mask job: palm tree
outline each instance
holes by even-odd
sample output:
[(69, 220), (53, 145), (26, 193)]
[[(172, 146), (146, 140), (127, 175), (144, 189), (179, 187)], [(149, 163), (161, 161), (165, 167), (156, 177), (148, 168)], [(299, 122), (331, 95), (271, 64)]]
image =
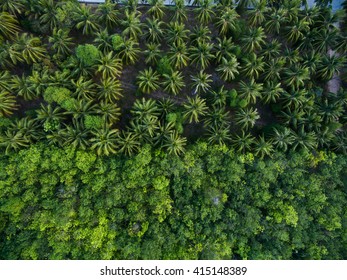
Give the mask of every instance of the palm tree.
[(124, 42), (121, 49), (118, 54), (118, 56), (122, 59), (125, 64), (134, 64), (137, 62), (138, 58), (139, 55), (141, 51), (138, 46), (139, 46), (138, 42), (137, 42), (132, 39), (127, 39), (129, 40), (124, 40)]
[(24, 33), (19, 36), (17, 36), (16, 41), (16, 48), (20, 53), (21, 51), (22, 58), (28, 63), (26, 64), (36, 63), (40, 61), (46, 57), (46, 50), (41, 44), (41, 40), (37, 37), (33, 37), (33, 36), (26, 33)]
[(188, 97), (188, 102), (184, 103), (183, 105), (184, 109), (183, 114), (184, 112), (184, 118), (189, 120), (189, 123), (195, 122), (198, 123), (199, 121), (199, 117), (202, 116), (206, 115), (207, 109), (208, 109), (206, 105), (205, 99), (200, 98), (199, 96), (196, 96), (192, 98)]
[(6, 70), (7, 71), (1, 71), (0, 74), (0, 90), (12, 91), (11, 90), (11, 76), (10, 72)]
[(178, 44), (174, 44), (170, 47), (170, 51), (168, 52), (170, 64), (176, 69), (180, 69), (187, 66), (190, 59), (188, 56), (188, 52), (185, 43), (180, 43)]
[(266, 81), (272, 81), (276, 82), (281, 80), (281, 75), (283, 68), (285, 64), (285, 59), (281, 58), (277, 58), (279, 59), (271, 59), (270, 61), (266, 62), (264, 66), (263, 79)]
[(276, 39), (272, 39), (270, 42), (266, 42), (266, 46), (263, 49), (261, 53), (265, 60), (268, 61), (272, 59), (275, 59), (279, 57), (281, 53), (281, 48), (282, 44)]
[(167, 149), (168, 153), (178, 155), (184, 153), (184, 147), (186, 144), (186, 138), (184, 137), (179, 136), (177, 132), (173, 132), (175, 133), (172, 133), (165, 139), (165, 143), (162, 147)]
[(16, 33), (20, 31), (20, 29), (18, 21), (15, 16), (10, 14), (6, 12), (0, 12), (0, 35), (5, 36), (3, 37), (8, 38), (13, 39), (16, 34)]
[(0, 117), (12, 115), (15, 110), (17, 110), (17, 107), (16, 100), (15, 96), (8, 92), (4, 90), (1, 90), (0, 93)]
[(159, 123), (159, 125), (157, 133), (155, 137), (155, 145), (161, 147), (165, 144), (166, 139), (170, 137), (171, 134), (175, 133), (175, 123), (171, 122), (170, 122), (163, 124), (163, 125)]
[(328, 124), (328, 123), (337, 122), (343, 115), (344, 110), (343, 103), (338, 100), (334, 100), (331, 96), (326, 97), (328, 98), (323, 98), (318, 104), (318, 112), (324, 122)]
[(201, 24), (205, 24), (206, 25), (211, 21), (213, 16), (215, 16), (214, 9), (215, 5), (213, 0), (198, 0), (198, 6), (196, 10), (198, 14), (197, 18)]
[(40, 124), (36, 121), (28, 117), (24, 117), (24, 118), (19, 119), (12, 123), (8, 130), (10, 130), (20, 134), (31, 143), (34, 141), (38, 141), (44, 137), (44, 133), (42, 132)]
[(82, 29), (82, 33), (88, 35), (98, 31), (99, 29), (99, 25), (97, 22), (97, 16), (95, 13), (91, 12), (91, 8), (83, 4), (79, 6), (75, 6), (78, 8), (74, 11), (74, 19), (76, 22), (76, 28), (78, 29)]
[(122, 131), (118, 136), (117, 143), (119, 148), (119, 152), (123, 153), (128, 156), (131, 156), (138, 151), (140, 147), (140, 143), (137, 138), (135, 133), (131, 132), (126, 132)]
[(158, 61), (161, 57), (161, 55), (160, 44), (150, 43), (148, 44), (146, 44), (146, 49), (144, 52), (146, 57), (145, 62), (146, 64), (155, 65), (159, 62)]
[(246, 108), (244, 109), (240, 108), (237, 112), (235, 116), (236, 123), (241, 126), (242, 129), (244, 130), (244, 129), (248, 130), (248, 129), (253, 127), (258, 119), (260, 119), (260, 115), (258, 113), (257, 109), (250, 108)]
[(70, 109), (64, 114), (68, 115), (72, 115), (74, 119), (78, 119), (81, 120), (88, 116), (93, 112), (96, 105), (92, 101), (78, 100), (80, 101), (75, 101), (71, 109)]
[(172, 21), (176, 21), (180, 23), (182, 23), (187, 20), (187, 18), (185, 4), (184, 0), (173, 0), (174, 6), (173, 5), (174, 13), (174, 14), (172, 18)]
[(320, 77), (326, 81), (330, 80), (335, 75), (333, 74), (339, 75), (340, 71), (344, 66), (346, 61), (345, 57), (341, 56), (334, 55), (328, 56), (330, 55), (324, 55), (322, 58), (321, 62), (318, 67), (317, 73)]
[(227, 96), (228, 98), (229, 93), (228, 91), (224, 89), (224, 85), (221, 87), (216, 91), (213, 90), (209, 92), (212, 96), (211, 101), (212, 105), (218, 106), (221, 107), (226, 106)]
[(284, 35), (288, 42), (295, 43), (304, 38), (307, 33), (308, 33), (310, 29), (309, 24), (307, 21), (303, 20), (294, 20), (296, 21), (292, 24), (294, 25), (286, 25), (284, 29), (286, 31)]
[(265, 155), (271, 157), (273, 152), (274, 152), (273, 145), (271, 140), (265, 140), (264, 135), (263, 135), (258, 138), (260, 139), (256, 139), (254, 143), (254, 148), (255, 154), (256, 156), (260, 156), (260, 159), (263, 159)]
[(184, 80), (183, 82), (183, 77), (182, 73), (178, 71), (175, 71), (170, 74), (163, 74), (164, 80), (162, 84), (164, 88), (164, 90), (175, 95), (177, 95), (185, 85)]
[(18, 132), (11, 130), (7, 130), (4, 135), (0, 134), (0, 147), (6, 148), (5, 149), (5, 155), (9, 155), (13, 149), (15, 152), (21, 148), (28, 147), (29, 145), (29, 141), (19, 132)]
[(153, 91), (157, 90), (159, 87), (159, 75), (155, 70), (154, 72), (150, 66), (149, 68), (144, 70), (145, 71), (140, 71), (138, 76), (137, 77), (137, 85), (138, 85), (141, 92), (146, 93), (150, 93)]
[(231, 140), (230, 133), (230, 127), (225, 125), (220, 126), (216, 126), (212, 125), (207, 128), (206, 135), (208, 137), (207, 141), (211, 144), (225, 145), (225, 143), (230, 141)]
[(241, 41), (243, 46), (243, 49), (247, 52), (253, 52), (257, 50), (260, 50), (265, 43), (265, 40), (264, 40), (266, 36), (263, 27), (258, 27), (256, 28), (250, 28), (248, 33), (246, 33), (241, 37)]
[(0, 10), (4, 12), (7, 12), (13, 15), (20, 14), (25, 10), (24, 1), (22, 0), (3, 0), (0, 4)]
[(283, 26), (286, 20), (286, 18), (284, 14), (284, 10), (282, 8), (278, 9), (276, 9), (272, 8), (269, 12), (265, 23), (266, 32), (272, 34), (278, 35), (280, 32), (281, 26)]
[(336, 29), (332, 30), (326, 29), (328, 28), (322, 28), (324, 29), (315, 30), (315, 39), (313, 44), (315, 51), (319, 52), (320, 53), (327, 53), (329, 49), (333, 49), (336, 44), (337, 39), (338, 37), (338, 33)]
[(161, 117), (161, 119), (165, 118), (169, 113), (175, 112), (174, 111), (176, 107), (176, 103), (172, 100), (169, 98), (165, 98), (163, 99), (158, 101), (158, 109), (161, 113), (160, 119)]
[(290, 125), (295, 128), (295, 129), (305, 121), (305, 113), (302, 109), (298, 108), (290, 109), (290, 108), (285, 111), (282, 111), (281, 113), (283, 121), (283, 125), (284, 124), (288, 126)]
[(217, 20), (216, 25), (219, 29), (220, 36), (221, 35), (226, 35), (228, 32), (236, 30), (238, 25), (238, 20), (239, 16), (235, 9), (233, 9), (229, 7), (224, 7), (220, 12), (220, 16), (217, 17)]
[(263, 58), (262, 56), (258, 57), (255, 53), (251, 53), (251, 54), (244, 58), (243, 57), (243, 62), (242, 73), (246, 76), (250, 78), (253, 78), (258, 79), (260, 75), (264, 70), (264, 64)]
[(156, 100), (142, 98), (142, 100), (138, 99), (135, 101), (131, 111), (135, 119), (142, 120), (146, 118), (146, 116), (153, 116), (158, 117), (160, 113), (157, 105), (155, 101)]
[(55, 1), (53, 0), (40, 0), (39, 2), (41, 13), (41, 17), (40, 15), (39, 21), (42, 27), (51, 31), (59, 26), (61, 23), (58, 16), (57, 10), (59, 3), (55, 3)]
[(308, 68), (296, 63), (297, 64), (294, 64), (289, 68), (284, 69), (285, 78), (284, 82), (286, 85), (294, 90), (305, 86), (305, 81), (309, 80), (310, 78), (310, 72)]
[(251, 149), (251, 145), (255, 144), (254, 143), (255, 138), (249, 133), (246, 134), (243, 130), (242, 133), (243, 134), (236, 134), (232, 139), (232, 146), (239, 152), (243, 152), (243, 153), (250, 150)]
[(99, 4), (97, 9), (96, 12), (99, 19), (99, 21), (101, 25), (106, 24), (106, 29), (111, 30), (118, 24), (119, 18), (119, 13), (117, 9), (116, 4), (110, 3), (112, 2), (108, 0), (103, 3)]
[(209, 30), (208, 26), (200, 25), (193, 27), (193, 29), (190, 38), (191, 45), (197, 46), (199, 42), (200, 43), (209, 43), (211, 40), (211, 36), (210, 38), (211, 33), (210, 28)]
[(210, 61), (215, 57), (212, 53), (213, 45), (212, 43), (203, 42), (199, 42), (197, 46), (196, 47), (194, 46), (190, 48), (190, 54), (191, 52), (190, 58), (193, 64), (194, 62), (198, 67), (199, 68), (203, 70), (207, 68), (210, 64)]
[(306, 132), (303, 126), (301, 126), (296, 133), (294, 130), (293, 135), (293, 140), (292, 149), (295, 151), (299, 149), (310, 150), (312, 150), (316, 148), (318, 143), (317, 142), (317, 137), (315, 133), (316, 132)]
[(272, 142), (276, 149), (279, 149), (285, 152), (289, 149), (287, 148), (292, 145), (294, 140), (293, 134), (291, 130), (287, 127), (280, 127), (279, 129), (275, 128), (273, 129)]
[(115, 79), (117, 77), (121, 75), (122, 67), (122, 63), (121, 59), (117, 58), (115, 57), (117, 56), (113, 56), (113, 52), (112, 51), (107, 54), (102, 56), (98, 61), (97, 63), (98, 69), (96, 72), (98, 72), (102, 73), (102, 79), (106, 79), (110, 77)]
[(99, 50), (105, 54), (110, 52), (113, 50), (112, 37), (113, 36), (110, 36), (106, 28), (105, 30), (100, 31), (95, 34), (95, 37), (94, 42)]
[(101, 79), (100, 84), (101, 85), (97, 85), (98, 93), (98, 99), (100, 100), (102, 99), (108, 102), (112, 103), (119, 99), (119, 98), (123, 96), (122, 94), (122, 90), (120, 81), (118, 79), (114, 79), (109, 77), (105, 79)]
[(261, 98), (262, 100), (265, 104), (272, 103), (277, 103), (277, 102), (279, 98), (284, 92), (283, 88), (281, 87), (281, 83), (276, 83), (272, 81), (269, 81), (265, 83), (262, 94)]
[(254, 6), (254, 8), (247, 11), (246, 13), (248, 16), (248, 22), (252, 27), (256, 26), (260, 26), (265, 20), (265, 14), (267, 13), (268, 9), (266, 5), (266, 0), (261, 0), (259, 1), (255, 1)]
[(105, 126), (101, 129), (99, 129), (92, 131), (93, 136), (94, 137), (90, 139), (91, 145), (91, 149), (96, 151), (99, 156), (104, 155), (108, 156), (108, 155), (117, 153), (116, 147), (117, 149), (118, 133), (119, 133), (117, 129), (112, 129), (106, 126)]
[(76, 81), (72, 80), (71, 82), (76, 91), (73, 92), (73, 96), (76, 97), (77, 97), (78, 100), (92, 100), (95, 95), (96, 91), (96, 86), (93, 80), (84, 80), (86, 79), (82, 76)]
[(16, 75), (14, 75), (11, 81), (11, 89), (15, 94), (24, 98), (24, 100), (32, 100), (36, 98), (37, 96), (35, 92), (31, 86), (29, 78), (28, 78), (23, 73), (21, 77)]
[(306, 52), (303, 56), (303, 62), (302, 64), (303, 66), (308, 68), (311, 76), (314, 76), (316, 73), (317, 68), (321, 61), (321, 56), (320, 54), (315, 52), (315, 50), (311, 50), (313, 51)]
[(211, 87), (210, 83), (212, 82), (212, 78), (211, 80), (212, 75), (206, 73), (202, 70), (195, 76), (191, 76), (192, 82), (193, 80), (192, 87), (194, 90), (194, 94), (202, 92), (207, 92)]
[(256, 103), (256, 99), (259, 97), (261, 97), (261, 93), (263, 90), (263, 84), (261, 83), (256, 83), (253, 77), (252, 79), (248, 82), (241, 81), (239, 84), (239, 93), (240, 98), (245, 99), (247, 103)]
[(285, 108), (298, 108), (302, 107), (304, 103), (307, 99), (307, 94), (306, 90), (292, 90), (288, 91), (284, 91), (281, 96), (281, 98), (282, 106)]
[(165, 15), (164, 8), (165, 8), (164, 1), (162, 0), (149, 0), (150, 8), (148, 9), (148, 13), (152, 15), (154, 19), (161, 19)]
[(72, 53), (72, 50), (74, 46), (73, 40), (72, 38), (68, 36), (69, 32), (68, 30), (58, 29), (53, 29), (52, 37), (51, 35), (49, 38), (49, 43), (52, 44), (51, 47), (56, 53), (58, 56), (62, 56), (64, 57)]
[(175, 22), (171, 22), (168, 24), (168, 28), (166, 31), (166, 37), (168, 45), (173, 45), (173, 44), (177, 45), (185, 43), (188, 39), (188, 36), (189, 30), (185, 29), (185, 25), (182, 23)]
[(228, 125), (229, 121), (229, 112), (227, 111), (226, 110), (224, 106), (222, 107), (214, 105), (213, 104), (212, 109), (209, 110), (204, 121), (204, 124), (207, 126), (213, 126), (217, 127), (220, 126), (224, 126)]
[(63, 112), (62, 112), (60, 107), (57, 107), (53, 108), (51, 104), (45, 105), (44, 106), (41, 102), (40, 106), (41, 108), (37, 110), (36, 111), (37, 114), (36, 119), (37, 120), (42, 124), (47, 124), (45, 125), (50, 126), (52, 127), (46, 130), (49, 130), (54, 129), (58, 127), (60, 123), (65, 117)]
[(94, 112), (98, 115), (102, 116), (104, 122), (110, 125), (114, 124), (114, 123), (118, 122), (119, 118), (121, 114), (121, 109), (116, 105), (118, 104), (108, 102), (105, 100), (101, 100), (94, 108)]
[(127, 9), (125, 12), (125, 19), (121, 23), (124, 28), (122, 32), (123, 36), (129, 36), (129, 38), (135, 40), (136, 42), (138, 38), (142, 33), (142, 25), (143, 25), (140, 20), (141, 13), (139, 12), (129, 12)]
[(3, 69), (7, 69), (11, 68), (19, 62), (23, 62), (24, 61), (21, 54), (16, 48), (17, 48), (16, 44), (13, 44), (7, 41), (4, 43), (0, 44), (0, 65)]
[(215, 46), (215, 57), (217, 62), (220, 63), (222, 62), (223, 58), (227, 59), (228, 60), (233, 58), (234, 56), (233, 52), (234, 52), (236, 48), (233, 42), (232, 43), (232, 39), (230, 36), (229, 38), (223, 37), (223, 39), (219, 38), (217, 38), (217, 43)]
[(220, 76), (224, 81), (228, 81), (229, 83), (232, 79), (233, 81), (239, 73), (238, 68), (239, 70), (239, 62), (238, 62), (236, 57), (233, 57), (227, 60), (224, 56), (222, 59), (222, 64), (217, 67), (216, 70), (220, 75)]
[(163, 22), (158, 19), (151, 19), (147, 18), (147, 22), (146, 27), (147, 31), (144, 35), (146, 39), (146, 40), (150, 41), (154, 43), (159, 43), (161, 40), (163, 36), (163, 27), (164, 22)]
[(80, 149), (84, 150), (88, 148), (89, 146), (89, 137), (90, 131), (84, 127), (84, 124), (82, 120), (72, 119), (72, 126), (66, 124), (64, 129), (63, 129), (59, 132), (62, 136), (64, 140), (64, 146), (71, 146), (75, 148), (76, 149)]

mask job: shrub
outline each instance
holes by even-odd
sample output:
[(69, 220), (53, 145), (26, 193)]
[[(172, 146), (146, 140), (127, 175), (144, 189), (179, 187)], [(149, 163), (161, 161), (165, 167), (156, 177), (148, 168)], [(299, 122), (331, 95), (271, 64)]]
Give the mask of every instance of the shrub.
[(103, 117), (98, 116), (86, 115), (84, 121), (85, 127), (88, 129), (95, 129), (102, 128), (104, 122), (102, 118)]
[(159, 61), (157, 67), (157, 72), (162, 75), (165, 74), (171, 74), (172, 72), (172, 68), (170, 64), (169, 60), (167, 56), (163, 56)]
[(99, 51), (94, 45), (88, 44), (84, 44), (86, 45), (79, 45), (76, 49), (76, 55), (79, 60), (85, 65), (88, 66), (92, 66), (98, 60), (100, 56)]
[(124, 41), (123, 38), (119, 35), (113, 35), (112, 38), (112, 45), (114, 50), (116, 51), (120, 50), (123, 46), (124, 45)]
[(71, 91), (65, 88), (61, 87), (48, 87), (45, 91), (43, 95), (45, 101), (49, 103), (55, 102), (59, 104), (60, 105), (65, 101), (70, 98), (71, 92)]

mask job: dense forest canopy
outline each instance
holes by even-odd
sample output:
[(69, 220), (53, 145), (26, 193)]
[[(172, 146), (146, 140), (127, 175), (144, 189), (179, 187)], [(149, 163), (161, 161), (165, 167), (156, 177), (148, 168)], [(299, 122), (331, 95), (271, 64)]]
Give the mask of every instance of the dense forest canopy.
[(347, 141), (346, 40), (347, 6), (346, 0), (342, 10), (335, 13), (325, 6), (332, 1), (317, 1), (317, 6), (309, 7), (301, 0), (266, 1), (194, 0), (188, 8), (182, 0), (174, 0), (174, 6), (165, 6), (162, 0), (151, 0), (148, 5), (140, 5), (134, 0), (116, 4), (110, 1), (97, 5), (85, 5), (73, 0), (1, 0), (0, 5), (0, 236), (0, 259), (347, 259)]

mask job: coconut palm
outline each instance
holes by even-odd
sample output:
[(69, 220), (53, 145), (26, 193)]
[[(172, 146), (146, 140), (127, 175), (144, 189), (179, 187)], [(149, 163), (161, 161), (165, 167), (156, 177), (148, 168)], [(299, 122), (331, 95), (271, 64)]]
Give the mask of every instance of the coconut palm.
[(127, 39), (129, 40), (124, 40), (124, 42), (118, 54), (118, 55), (122, 60), (125, 64), (134, 64), (137, 62), (139, 54), (140, 54), (141, 50), (140, 51), (139, 46), (138, 42), (137, 42), (132, 39)]
[(145, 57), (146, 55), (145, 63), (153, 66), (157, 64), (159, 59), (161, 58), (161, 52), (160, 48), (161, 46), (160, 44), (150, 43), (148, 44), (146, 44), (146, 50), (144, 51)]
[(230, 36), (229, 38), (223, 37), (223, 39), (219, 38), (217, 38), (217, 43), (215, 46), (215, 57), (217, 62), (220, 63), (222, 62), (223, 58), (227, 59), (228, 60), (233, 58), (234, 56), (234, 52), (236, 48), (233, 42), (232, 43), (232, 39)]
[(93, 112), (98, 115), (102, 116), (104, 122), (110, 125), (114, 124), (114, 123), (118, 122), (119, 118), (121, 114), (121, 109), (116, 105), (118, 104), (108, 102), (105, 100), (100, 100), (102, 101), (95, 105), (94, 110)]
[(224, 145), (231, 140), (230, 133), (230, 127), (225, 125), (221, 126), (215, 126), (211, 125), (213, 126), (208, 126), (206, 133), (208, 143), (213, 144)]
[(305, 86), (305, 82), (310, 79), (310, 72), (308, 68), (296, 63), (289, 68), (284, 69), (284, 75), (285, 77), (284, 82), (286, 85), (294, 90)]
[(145, 71), (140, 71), (138, 76), (137, 77), (137, 85), (139, 86), (139, 90), (144, 93), (150, 93), (153, 91), (157, 90), (159, 87), (159, 74), (150, 67), (149, 68), (144, 70)]
[(271, 103), (277, 103), (277, 102), (279, 98), (284, 92), (283, 88), (281, 87), (281, 83), (277, 83), (272, 81), (269, 81), (265, 82), (263, 90), (261, 97), (262, 101), (266, 104)]
[(315, 31), (314, 33), (311, 29), (310, 31), (306, 33), (304, 37), (298, 42), (298, 48), (299, 48), (301, 52), (305, 52), (314, 50), (313, 44), (316, 36)]
[(95, 95), (96, 91), (96, 86), (92, 79), (86, 81), (85, 77), (81, 76), (77, 81), (73, 80), (71, 82), (75, 90), (73, 93), (73, 97), (75, 97), (79, 100), (92, 100)]
[(236, 11), (237, 10), (230, 8), (232, 7), (224, 7), (220, 12), (218, 17), (217, 15), (217, 18), (216, 27), (219, 28), (219, 34), (221, 35), (225, 35), (231, 31), (233, 31), (237, 29), (238, 25), (238, 21), (239, 15)]
[(185, 29), (185, 25), (182, 23), (174, 22), (170, 22), (166, 31), (166, 36), (167, 42), (169, 45), (173, 45), (173, 44), (177, 45), (185, 43), (188, 39), (188, 35), (189, 31), (188, 29)]
[(164, 0), (149, 0), (148, 3), (149, 1), (150, 9), (149, 7), (148, 12), (153, 18), (157, 19), (161, 19), (165, 15), (164, 8), (165, 10)]
[(263, 84), (261, 83), (256, 83), (253, 77), (252, 79), (248, 82), (240, 81), (239, 86), (239, 94), (240, 98), (244, 99), (248, 103), (256, 103), (257, 98), (260, 97), (261, 97), (261, 93), (263, 90)]
[(78, 29), (82, 29), (82, 33), (88, 35), (93, 33), (99, 30), (99, 25), (97, 22), (97, 16), (95, 13), (91, 12), (91, 7), (81, 4), (80, 6), (76, 6), (76, 8), (74, 12), (73, 17), (76, 23), (76, 28)]
[(158, 19), (151, 19), (147, 18), (146, 29), (147, 30), (144, 35), (146, 39), (146, 40), (150, 41), (154, 43), (159, 43), (161, 40), (163, 36), (163, 28), (164, 22), (163, 22)]
[(173, 71), (172, 73), (168, 74), (163, 74), (164, 79), (162, 84), (164, 89), (164, 90), (175, 95), (177, 95), (185, 85), (184, 81), (183, 80), (183, 76), (181, 72), (177, 71)]
[(272, 137), (271, 137), (273, 145), (277, 148), (275, 149), (279, 149), (285, 152), (289, 149), (287, 148), (290, 147), (293, 143), (294, 139), (292, 131), (287, 127), (280, 127), (278, 128), (274, 128), (273, 131)]
[(243, 62), (242, 72), (246, 77), (258, 79), (260, 75), (264, 70), (264, 66), (265, 64), (263, 60), (263, 57), (261, 56), (258, 57), (255, 53), (252, 53), (246, 57), (242, 58)]
[(18, 109), (15, 96), (8, 92), (4, 90), (1, 90), (0, 93), (0, 117), (13, 115), (14, 111)]
[(320, 54), (315, 52), (315, 50), (310, 50), (312, 51), (306, 52), (303, 56), (303, 62), (302, 64), (303, 66), (308, 68), (311, 76), (314, 76), (316, 73), (316, 71), (321, 62), (321, 56)]
[(239, 152), (243, 152), (250, 151), (252, 145), (254, 144), (255, 138), (249, 133), (246, 134), (243, 130), (241, 134), (237, 134), (232, 137), (232, 146)]
[(236, 123), (241, 126), (242, 129), (248, 130), (248, 129), (253, 127), (258, 119), (260, 119), (260, 115), (258, 113), (257, 109), (251, 108), (246, 108), (244, 109), (240, 108), (237, 112), (235, 116)]
[(215, 16), (214, 9), (215, 5), (213, 0), (198, 0), (198, 6), (196, 10), (197, 14), (198, 13), (197, 17), (200, 23), (206, 25), (213, 19), (211, 18)]
[(162, 147), (167, 149), (168, 153), (171, 154), (179, 155), (185, 152), (184, 146), (186, 145), (186, 139), (185, 137), (181, 137), (176, 131), (165, 138), (165, 143)]
[(0, 4), (0, 10), (4, 12), (7, 12), (13, 15), (20, 14), (25, 10), (24, 1), (22, 0), (2, 0)]
[(86, 129), (82, 120), (72, 119), (72, 125), (65, 125), (65, 128), (63, 129), (59, 132), (62, 136), (64, 140), (64, 146), (71, 146), (75, 148), (76, 149), (80, 149), (84, 150), (88, 148), (89, 146), (89, 138), (90, 130)]
[(234, 80), (239, 73), (238, 68), (239, 70), (239, 62), (238, 62), (236, 57), (232, 57), (229, 59), (228, 60), (224, 57), (223, 56), (221, 65), (219, 65), (216, 69), (220, 76), (224, 81), (229, 81)]
[(118, 23), (119, 19), (119, 13), (115, 4), (108, 0), (103, 3), (99, 4), (98, 7), (96, 11), (100, 24), (103, 25), (105, 24), (107, 29), (111, 31)]
[(300, 149), (307, 150), (312, 150), (316, 148), (317, 148), (317, 137), (315, 133), (316, 132), (306, 132), (303, 126), (301, 126), (297, 131), (293, 131), (293, 140), (292, 149), (295, 151)]
[(339, 75), (340, 71), (344, 66), (346, 62), (346, 61), (345, 57), (341, 56), (333, 55), (323, 55), (322, 58), (321, 62), (318, 67), (317, 73), (320, 77), (326, 81), (331, 79), (335, 75), (333, 74)]
[(142, 120), (146, 118), (146, 116), (153, 116), (158, 117), (160, 114), (159, 109), (155, 101), (156, 100), (143, 98), (140, 100), (141, 99), (136, 99), (132, 108), (131, 111), (135, 119)]
[(198, 96), (196, 96), (192, 98), (188, 97), (188, 101), (187, 102), (183, 104), (184, 109), (183, 113), (184, 113), (183, 117), (189, 121), (189, 123), (195, 122), (197, 123), (200, 121), (198, 117), (206, 115), (207, 110), (206, 101)]
[(248, 32), (241, 36), (241, 40), (243, 48), (246, 52), (253, 52), (257, 50), (261, 50), (263, 45), (265, 44), (265, 40), (264, 40), (266, 36), (263, 27), (259, 27), (255, 28), (250, 28)]
[(111, 78), (109, 77), (105, 79), (101, 79), (100, 84), (97, 85), (97, 91), (98, 99), (100, 100), (104, 100), (111, 103), (115, 102), (117, 100), (123, 96), (122, 94), (122, 90), (120, 81), (117, 79)]
[(347, 154), (347, 133), (345, 132), (341, 132), (337, 134), (333, 140), (333, 144), (332, 144), (334, 152), (335, 151), (341, 153), (345, 155)]
[(26, 62), (27, 64), (36, 63), (40, 61), (46, 57), (46, 49), (42, 46), (40, 38), (31, 36), (27, 33), (22, 33), (22, 34), (16, 37), (16, 44), (15, 48), (21, 53), (22, 57)]
[(322, 53), (327, 53), (329, 49), (333, 49), (336, 44), (336, 43), (338, 36), (338, 32), (336, 29), (330, 30), (326, 28), (322, 28), (324, 29), (315, 29), (314, 37), (315, 39), (313, 44), (315, 51)]
[(213, 126), (217, 127), (218, 126), (224, 126), (228, 125), (229, 121), (229, 113), (225, 108), (224, 106), (222, 107), (214, 105), (213, 105), (211, 109), (208, 112), (205, 118), (204, 123), (207, 126)]
[(284, 58), (285, 56), (286, 62), (289, 66), (289, 67), (295, 64), (302, 62), (302, 57), (298, 48), (294, 49), (294, 48), (285, 47), (283, 54)]
[(260, 157), (260, 159), (262, 159), (266, 156), (272, 157), (273, 151), (274, 153), (273, 145), (271, 140), (265, 140), (264, 134), (254, 141), (254, 149), (255, 155)]
[(139, 12), (130, 12), (127, 10), (125, 10), (125, 19), (121, 21), (122, 26), (124, 27), (123, 32), (122, 31), (123, 36), (129, 36), (129, 38), (135, 40), (136, 42), (138, 38), (142, 33), (142, 24), (140, 19), (141, 13)]
[(159, 125), (156, 136), (155, 137), (155, 145), (161, 147), (165, 144), (166, 139), (170, 137), (171, 134), (175, 133), (175, 123), (171, 122), (170, 122), (163, 124), (163, 125), (159, 123)]
[(119, 152), (123, 153), (128, 156), (131, 156), (139, 150), (140, 146), (140, 142), (139, 142), (135, 133), (127, 131), (128, 132), (122, 131), (119, 135), (118, 133), (117, 143), (119, 148)]
[(17, 151), (22, 148), (27, 147), (28, 147), (30, 143), (29, 142), (22, 134), (22, 133), (11, 130), (7, 130), (4, 134), (0, 134), (0, 147), (6, 148), (5, 149), (5, 155), (9, 155), (12, 151)]
[(51, 48), (55, 51), (56, 54), (63, 57), (68, 55), (71, 54), (72, 50), (74, 46), (73, 40), (72, 38), (68, 36), (69, 32), (68, 30), (58, 29), (53, 29), (52, 37), (51, 35), (49, 38), (49, 43), (51, 44)]
[(158, 101), (158, 109), (161, 113), (160, 119), (164, 118), (170, 113), (174, 112), (174, 111), (176, 107), (176, 103), (172, 100), (169, 98), (165, 98), (163, 99)]
[(102, 74), (102, 79), (106, 79), (110, 77), (115, 79), (115, 78), (120, 76), (122, 69), (122, 60), (113, 55), (112, 51), (105, 55), (102, 55), (100, 59), (99, 58), (96, 65), (98, 68), (96, 72)]
[(174, 44), (170, 47), (170, 51), (168, 53), (170, 64), (176, 69), (180, 69), (187, 66), (190, 59), (188, 55), (188, 51), (185, 43), (180, 43), (178, 44)]
[(113, 36), (110, 36), (106, 28), (105, 30), (100, 31), (95, 34), (95, 37), (94, 42), (99, 50), (105, 54), (110, 52), (113, 50), (112, 37)]
[(2, 36), (6, 38), (14, 38), (15, 34), (20, 31), (20, 29), (18, 21), (15, 16), (10, 14), (6, 12), (0, 12), (0, 36)]
[(194, 93), (207, 92), (211, 87), (212, 78), (211, 80), (212, 75), (206, 73), (202, 70), (195, 76), (191, 76), (192, 82), (193, 80), (192, 87), (194, 89)]
[(203, 42), (199, 42), (197, 46), (192, 46), (190, 49), (190, 54), (191, 52), (190, 58), (192, 63), (195, 63), (198, 67), (199, 68), (203, 70), (207, 68), (210, 64), (211, 60), (215, 57), (212, 53), (213, 45), (212, 43)]
[(185, 1), (183, 0), (173, 0), (174, 5), (173, 7), (174, 13), (172, 19), (172, 21), (176, 21), (182, 23), (187, 20), (187, 16), (186, 12)]
[(117, 151), (118, 130), (116, 129), (112, 129), (106, 126), (103, 127), (103, 128), (92, 131), (93, 136), (90, 140), (91, 144), (91, 149), (96, 151), (99, 156), (103, 155), (107, 156), (111, 154), (115, 154)]
[(31, 85), (29, 78), (23, 74), (22, 75), (21, 77), (16, 75), (14, 75), (11, 81), (11, 89), (15, 94), (24, 98), (24, 100), (32, 100), (36, 98), (37, 96)]
[(190, 39), (191, 45), (197, 46), (199, 42), (200, 43), (209, 43), (211, 40), (211, 30), (207, 27), (209, 26), (200, 25), (198, 26), (193, 27), (192, 34), (191, 32)]

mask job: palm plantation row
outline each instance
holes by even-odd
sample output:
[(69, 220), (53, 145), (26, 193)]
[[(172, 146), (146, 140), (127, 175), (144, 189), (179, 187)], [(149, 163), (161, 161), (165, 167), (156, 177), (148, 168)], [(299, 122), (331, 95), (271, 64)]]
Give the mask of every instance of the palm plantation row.
[[(331, 149), (343, 153), (347, 152), (345, 131), (347, 96), (343, 88), (337, 93), (330, 93), (326, 85), (329, 80), (345, 71), (346, 36), (337, 26), (338, 16), (325, 8), (300, 8), (301, 1), (266, 1), (252, 1), (256, 9), (246, 10), (243, 2), (235, 9), (230, 0), (221, 1), (216, 4), (212, 1), (202, 0), (197, 8), (188, 8), (179, 0), (174, 7), (167, 7), (159, 0), (152, 1), (150, 7), (138, 6), (136, 1), (128, 1), (125, 5), (119, 6), (108, 1), (96, 7), (81, 5), (74, 1), (56, 2), (52, 0), (28, 1), (5, 0), (0, 5), (0, 70), (0, 144), (8, 153), (26, 147), (37, 141), (46, 141), (50, 144), (95, 150), (99, 156), (120, 152), (129, 155), (136, 153), (142, 145), (149, 144), (175, 154), (183, 154), (186, 143), (198, 138), (205, 139), (212, 144), (230, 144), (240, 152), (250, 151), (261, 157), (270, 156), (275, 151)], [(329, 54), (332, 49), (337, 54)]]

